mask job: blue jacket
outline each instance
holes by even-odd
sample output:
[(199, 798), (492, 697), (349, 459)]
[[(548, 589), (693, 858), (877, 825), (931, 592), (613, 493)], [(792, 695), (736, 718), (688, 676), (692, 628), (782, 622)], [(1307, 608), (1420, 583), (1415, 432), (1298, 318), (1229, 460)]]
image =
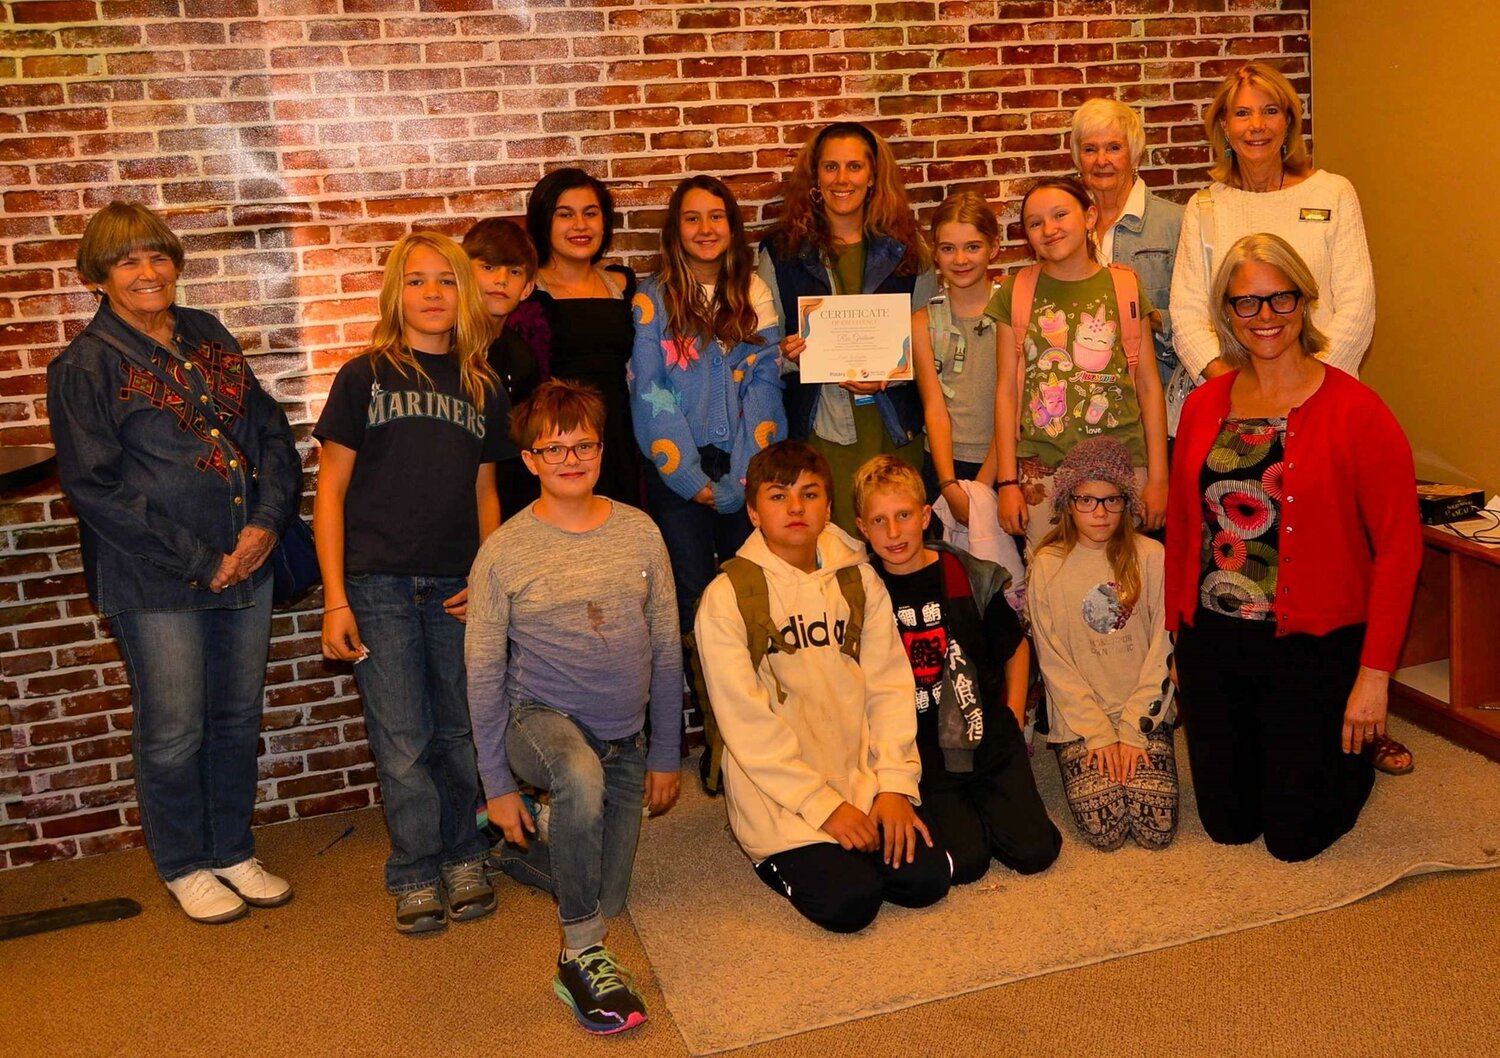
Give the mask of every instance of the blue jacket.
[(1164, 385), (1179, 362), (1173, 350), (1170, 305), (1171, 281), (1185, 206), (1147, 191), (1143, 217), (1123, 216), (1114, 234), (1113, 261), (1132, 267), (1139, 277), (1141, 286), (1151, 305), (1162, 312), (1163, 331), (1153, 334), (1159, 370)]
[[(676, 494), (689, 501), (706, 485), (712, 485), (716, 511), (730, 514), (745, 506), (744, 482), (750, 457), (771, 443), (786, 438), (778, 346), (783, 331), (775, 321), (759, 330), (763, 343), (742, 342), (727, 351), (718, 340), (695, 337), (683, 342), (672, 341), (659, 276), (645, 279), (634, 298), (635, 336), (631, 364), (630, 395), (635, 436), (640, 449)], [(713, 482), (702, 469), (699, 448), (717, 447), (730, 455), (729, 472)]]
[[(212, 314), (178, 306), (174, 310), (180, 355), (167, 349), (119, 319), (105, 299), (91, 322), (48, 367), (48, 402), (61, 486), (79, 517), (84, 568), (90, 595), (102, 617), (133, 610), (190, 610), (252, 606), (254, 588), (272, 574), (268, 561), (248, 580), (215, 595), (208, 587), (224, 555), (234, 550), (241, 530), (251, 524), (279, 534), (298, 511), (302, 470), (290, 426), (279, 404), (260, 387), (234, 338)], [(198, 404), (185, 403), (165, 381), (168, 370), (177, 387), (198, 397)], [(104, 338), (120, 342), (139, 356), (128, 359)], [(204, 406), (216, 403), (227, 429)]]
[[(817, 248), (807, 244), (793, 257), (778, 256), (769, 238), (761, 242), (759, 272), (776, 297), (784, 330), (796, 318), (799, 296), (828, 296), (834, 289), (830, 265)], [(912, 310), (923, 306), (936, 289), (931, 271), (913, 275), (895, 274), (905, 252), (903, 244), (887, 235), (869, 235), (862, 293), (903, 293), (913, 296)], [(924, 422), (920, 395), (915, 384), (896, 383), (875, 397), (884, 425), (896, 445), (903, 446), (921, 434)], [(785, 395), (788, 426), (792, 438), (805, 440), (811, 435), (822, 389), (821, 384), (802, 383), (798, 380), (789, 380)]]

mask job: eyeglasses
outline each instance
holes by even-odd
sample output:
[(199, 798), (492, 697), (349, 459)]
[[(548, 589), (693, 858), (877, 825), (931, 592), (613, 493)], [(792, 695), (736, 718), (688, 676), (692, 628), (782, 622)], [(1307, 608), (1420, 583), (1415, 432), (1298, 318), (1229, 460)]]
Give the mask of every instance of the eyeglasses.
[(1252, 318), (1259, 315), (1263, 305), (1269, 304), (1273, 312), (1278, 315), (1288, 315), (1295, 311), (1302, 297), (1301, 290), (1285, 290), (1263, 296), (1253, 295), (1230, 296), (1226, 294), (1225, 300), (1236, 316), (1246, 319)]
[(1118, 513), (1124, 510), (1126, 500), (1123, 495), (1119, 493), (1104, 497), (1100, 497), (1089, 495), (1072, 495), (1069, 500), (1077, 510), (1083, 513), (1091, 513), (1102, 504), (1105, 510), (1110, 513)]
[(554, 444), (529, 450), (549, 465), (563, 464), (571, 453), (580, 462), (588, 462), (598, 458), (602, 449), (602, 443), (598, 441), (584, 441), (570, 445)]

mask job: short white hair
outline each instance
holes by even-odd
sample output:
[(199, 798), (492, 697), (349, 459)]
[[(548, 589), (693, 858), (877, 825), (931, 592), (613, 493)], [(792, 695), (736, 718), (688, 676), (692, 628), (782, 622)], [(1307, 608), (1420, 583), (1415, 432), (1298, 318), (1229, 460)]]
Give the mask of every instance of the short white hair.
[(1073, 113), (1070, 136), (1072, 158), (1076, 168), (1081, 172), (1081, 142), (1085, 139), (1117, 130), (1124, 137), (1130, 155), (1132, 169), (1139, 170), (1145, 148), (1145, 132), (1140, 118), (1133, 109), (1113, 99), (1095, 98), (1086, 101)]

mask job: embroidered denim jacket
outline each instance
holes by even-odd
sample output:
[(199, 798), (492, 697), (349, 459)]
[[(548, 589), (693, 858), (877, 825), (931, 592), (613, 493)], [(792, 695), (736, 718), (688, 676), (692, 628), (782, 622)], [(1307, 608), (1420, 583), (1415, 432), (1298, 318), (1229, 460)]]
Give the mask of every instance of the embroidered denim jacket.
[[(254, 590), (271, 572), (267, 562), (250, 579), (216, 594), (207, 588), (224, 555), (234, 550), (241, 529), (253, 524), (279, 534), (298, 510), (302, 471), (290, 426), (279, 404), (260, 387), (234, 338), (212, 314), (179, 306), (174, 308), (178, 353), (170, 350), (120, 320), (105, 299), (91, 322), (48, 367), (48, 405), (61, 485), (79, 518), (84, 568), (90, 596), (103, 617), (130, 610), (185, 610), (250, 607)], [(149, 371), (108, 343), (106, 336), (134, 351), (155, 368)], [(197, 406), (183, 399), (178, 389), (198, 397)], [(223, 423), (208, 408), (216, 403)]]
[(1178, 363), (1173, 350), (1170, 305), (1171, 282), (1184, 210), (1183, 206), (1148, 191), (1142, 217), (1122, 216), (1114, 235), (1113, 260), (1134, 269), (1140, 278), (1141, 286), (1151, 304), (1162, 312), (1163, 331), (1153, 335), (1160, 372), (1164, 385)]

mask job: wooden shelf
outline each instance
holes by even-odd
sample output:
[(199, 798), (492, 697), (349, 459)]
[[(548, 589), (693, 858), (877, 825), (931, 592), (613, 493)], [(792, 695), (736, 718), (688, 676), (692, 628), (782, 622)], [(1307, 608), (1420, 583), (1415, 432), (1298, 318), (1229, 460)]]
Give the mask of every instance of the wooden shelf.
[(1411, 623), (1398, 668), (1392, 679), (1392, 708), (1398, 713), (1446, 737), (1500, 761), (1500, 549), (1483, 546), (1430, 526), (1424, 530), (1425, 551)]

